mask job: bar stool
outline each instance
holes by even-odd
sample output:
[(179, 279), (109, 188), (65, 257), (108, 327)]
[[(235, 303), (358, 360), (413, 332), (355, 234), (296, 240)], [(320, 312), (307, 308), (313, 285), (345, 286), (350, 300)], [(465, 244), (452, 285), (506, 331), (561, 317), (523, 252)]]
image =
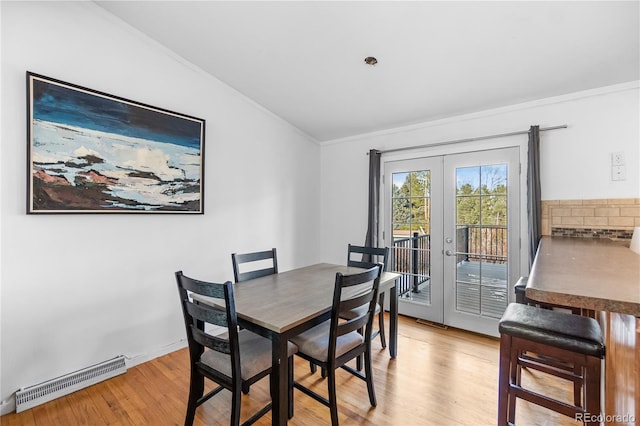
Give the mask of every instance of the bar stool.
[[(570, 307), (537, 302), (526, 297), (526, 286), (528, 281), (528, 277), (521, 277), (514, 286), (515, 297), (516, 303), (526, 304), (544, 309), (550, 309), (559, 308), (571, 311), (572, 314), (578, 315), (582, 315), (584, 311), (580, 308)], [(528, 359), (536, 362), (550, 365), (554, 367), (564, 369), (576, 373), (573, 377), (580, 377), (581, 373), (581, 366), (575, 366), (569, 363), (560, 362), (546, 356), (540, 356), (534, 353), (524, 351), (520, 353), (519, 357)], [(574, 379), (574, 403), (576, 406), (580, 405), (582, 384), (580, 380)], [(521, 369), (518, 367), (517, 377), (518, 383), (520, 383)], [(594, 315), (585, 315), (590, 317), (594, 318)]]
[[(503, 426), (514, 423), (515, 419), (516, 398), (520, 398), (578, 420), (582, 419), (584, 424), (599, 424), (596, 420), (601, 413), (600, 395), (601, 365), (605, 350), (599, 324), (592, 318), (569, 314), (518, 303), (512, 303), (506, 309), (499, 323), (500, 341), (499, 389), (498, 404), (498, 425)], [(520, 373), (522, 366), (571, 381), (578, 385), (573, 405), (522, 387)], [(538, 358), (556, 361), (560, 365), (555, 367), (553, 362), (541, 362), (535, 358), (523, 357), (523, 353), (535, 353)]]

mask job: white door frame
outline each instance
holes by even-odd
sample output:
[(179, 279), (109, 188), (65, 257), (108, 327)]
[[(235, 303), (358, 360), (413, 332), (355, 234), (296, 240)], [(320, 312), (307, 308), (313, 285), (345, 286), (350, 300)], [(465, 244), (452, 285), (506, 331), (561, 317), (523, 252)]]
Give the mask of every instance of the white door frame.
[[(519, 233), (518, 237), (519, 256), (517, 266), (511, 268), (510, 276), (523, 276), (522, 265), (528, 265), (529, 259), (528, 249), (524, 251), (523, 247), (528, 247), (528, 220), (526, 214), (527, 208), (525, 195), (527, 190), (525, 177), (526, 172), (528, 140), (525, 134), (478, 141), (462, 142), (453, 144), (439, 145), (432, 147), (424, 146), (415, 149), (392, 152), (382, 154), (382, 170), (384, 171), (387, 162), (408, 160), (425, 157), (432, 157), (494, 149), (515, 147), (519, 149), (519, 185), (520, 198), (514, 202), (519, 203)], [(381, 221), (384, 225), (379, 231), (379, 237), (385, 246), (391, 247), (393, 243), (391, 236), (387, 237), (384, 233), (387, 229), (390, 218), (385, 206), (387, 199), (387, 188), (385, 188), (385, 175), (380, 176), (381, 193), (379, 198), (380, 202)], [(514, 291), (508, 291), (509, 302), (515, 301)], [(525, 271), (525, 275), (529, 272)]]

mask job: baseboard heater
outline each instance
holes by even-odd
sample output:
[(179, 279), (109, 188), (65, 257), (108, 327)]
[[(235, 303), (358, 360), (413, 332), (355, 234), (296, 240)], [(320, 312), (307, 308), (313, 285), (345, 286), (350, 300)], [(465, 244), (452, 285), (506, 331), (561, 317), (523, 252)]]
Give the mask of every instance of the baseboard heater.
[(15, 393), (16, 405), (16, 412), (18, 413), (44, 403), (87, 387), (126, 372), (125, 356), (119, 356), (114, 358), (69, 374), (35, 385), (21, 389)]

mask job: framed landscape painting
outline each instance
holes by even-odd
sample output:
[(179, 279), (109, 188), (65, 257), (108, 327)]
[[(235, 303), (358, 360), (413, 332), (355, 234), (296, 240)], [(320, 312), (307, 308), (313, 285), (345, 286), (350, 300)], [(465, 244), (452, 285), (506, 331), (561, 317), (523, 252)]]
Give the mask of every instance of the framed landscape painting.
[(204, 214), (204, 144), (205, 124), (204, 120), (121, 98), (33, 73), (27, 72), (28, 203), (27, 214), (54, 213), (169, 213)]

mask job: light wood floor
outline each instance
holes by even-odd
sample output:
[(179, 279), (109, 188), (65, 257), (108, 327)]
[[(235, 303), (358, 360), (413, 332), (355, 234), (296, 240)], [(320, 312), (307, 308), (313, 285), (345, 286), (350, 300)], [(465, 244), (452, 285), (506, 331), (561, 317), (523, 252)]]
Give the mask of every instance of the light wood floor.
[[(453, 329), (443, 330), (417, 323), (413, 318), (401, 317), (399, 327), (398, 359), (390, 360), (387, 350), (382, 351), (377, 337), (374, 346), (374, 375), (378, 406), (370, 408), (365, 383), (343, 371), (338, 372), (338, 386), (339, 414), (342, 425), (496, 425), (499, 340)], [(183, 349), (129, 369), (125, 374), (23, 412), (1, 416), (1, 426), (24, 425), (183, 425), (188, 391), (188, 352)], [(328, 409), (300, 392), (295, 390), (295, 416), (288, 424), (309, 426), (330, 424)], [(574, 420), (522, 401), (518, 401), (516, 423), (520, 425), (578, 425)], [(224, 391), (197, 409), (195, 425), (227, 425), (229, 420), (230, 394)], [(246, 419), (268, 401), (268, 378), (252, 386), (250, 395), (243, 396), (242, 419)], [(570, 400), (570, 388), (566, 384), (540, 374), (536, 375), (523, 372), (523, 382), (534, 386), (544, 384), (546, 391)], [(298, 358), (295, 364), (295, 379), (326, 394), (326, 384), (319, 374), (311, 375), (307, 363)], [(269, 426), (271, 419), (268, 414), (256, 424)]]

